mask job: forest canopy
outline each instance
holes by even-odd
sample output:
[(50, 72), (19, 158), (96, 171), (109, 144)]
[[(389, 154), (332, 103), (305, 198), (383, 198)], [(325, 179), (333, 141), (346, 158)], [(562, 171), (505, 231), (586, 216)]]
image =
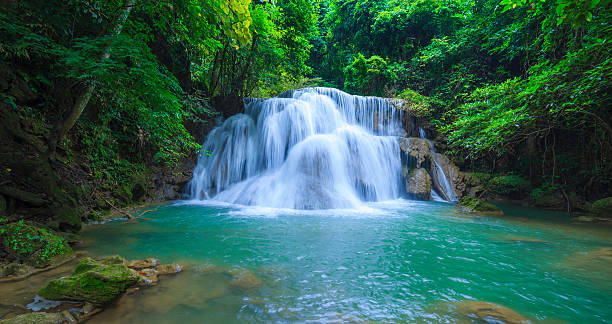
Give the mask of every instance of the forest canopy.
[(517, 174), (528, 179), (539, 192), (559, 190), (586, 196), (610, 195), (612, 140), (611, 100), (610, 1), (594, 0), (316, 0), (172, 0), (166, 1), (132, 0), (0, 1), (0, 62), (6, 78), (22, 82), (3, 86), (0, 101), (15, 112), (37, 121), (39, 135), (48, 140), (51, 152), (57, 148), (68, 156), (75, 150), (86, 153), (97, 177), (119, 182), (128, 171), (148, 163), (174, 164), (200, 148), (187, 128), (190, 124), (214, 120), (212, 104), (216, 98), (270, 97), (289, 89), (311, 86), (331, 86), (355, 94), (402, 98), (411, 103), (413, 113), (428, 120), (458, 164), (466, 169)]

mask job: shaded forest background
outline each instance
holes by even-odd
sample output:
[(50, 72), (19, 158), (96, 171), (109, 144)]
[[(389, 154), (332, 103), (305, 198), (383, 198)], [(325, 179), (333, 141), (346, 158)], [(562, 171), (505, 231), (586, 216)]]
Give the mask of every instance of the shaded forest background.
[(612, 141), (611, 86), (612, 74), (610, 1), (590, 0), (467, 0), (278, 0), (274, 1), (248, 0), (111, 0), (23, 1), (1, 0), (0, 5), (0, 103), (2, 112), (0, 175), (4, 210), (19, 211), (23, 205), (42, 207), (33, 217), (46, 218), (51, 205), (56, 227), (64, 230), (80, 228), (81, 216), (95, 220), (102, 210), (140, 200), (152, 173), (172, 174), (184, 166), (184, 160), (198, 154), (205, 130), (213, 126), (219, 116), (238, 112), (243, 97), (271, 97), (285, 90), (311, 86), (333, 86), (353, 94), (398, 97), (408, 101), (407, 112), (423, 119), (438, 145), (481, 184), (496, 178), (495, 193), (539, 202), (540, 206), (567, 209), (588, 209), (588, 202), (612, 195)]

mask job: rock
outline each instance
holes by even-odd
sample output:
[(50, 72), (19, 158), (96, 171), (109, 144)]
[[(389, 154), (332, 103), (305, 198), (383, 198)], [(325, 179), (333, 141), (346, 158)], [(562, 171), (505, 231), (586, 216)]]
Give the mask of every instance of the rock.
[(156, 266), (160, 264), (159, 260), (158, 260), (154, 258), (146, 258), (148, 259), (141, 260), (127, 261), (126, 266), (132, 269), (138, 270), (146, 268), (151, 268)]
[(87, 314), (88, 313), (89, 313), (95, 309), (94, 305), (90, 303), (85, 303), (85, 304), (82, 308), (83, 313)]
[(509, 235), (502, 238), (506, 241), (513, 242), (533, 243), (548, 243), (545, 241), (533, 238), (528, 237), (520, 236)]
[(0, 245), (8, 256), (8, 259), (16, 260), (19, 263), (23, 263), (35, 267), (42, 268), (65, 259), (73, 255), (73, 251), (67, 243), (66, 240), (51, 230), (40, 228), (21, 221), (4, 225), (0, 225)]
[(158, 277), (158, 273), (155, 269), (147, 268), (139, 271), (138, 274), (139, 275), (141, 279), (140, 278), (139, 284), (149, 286), (156, 285), (159, 281)]
[(593, 203), (590, 209), (591, 212), (596, 215), (602, 217), (608, 217), (612, 218), (612, 197), (602, 199), (598, 200)]
[(414, 164), (409, 166), (419, 168), (427, 161), (431, 158), (431, 147), (430, 142), (426, 140), (421, 138), (409, 137), (411, 138), (399, 138), (400, 147), (401, 151), (414, 159), (415, 163)]
[(10, 276), (20, 276), (25, 275), (33, 271), (34, 269), (33, 267), (26, 264), (20, 263), (11, 263), (1, 266), (0, 268), (0, 278)]
[[(442, 176), (446, 176), (446, 181), (449, 183), (457, 199), (461, 198), (466, 188), (466, 186), (463, 180), (463, 175), (455, 164), (444, 155), (439, 153), (434, 153), (432, 157), (436, 163), (432, 163), (432, 175), (433, 185), (445, 196), (447, 196), (443, 189), (443, 181)], [(453, 200), (455, 197), (443, 197), (447, 200)], [(440, 172), (435, 168), (440, 168)]]
[(64, 322), (64, 317), (59, 313), (32, 312), (34, 313), (31, 313), (19, 315), (13, 318), (9, 319), (0, 320), (0, 324), (60, 324)]
[(95, 305), (103, 305), (108, 303), (123, 293), (128, 287), (137, 283), (141, 279), (134, 271), (121, 264), (117, 264), (117, 257), (111, 259), (96, 261), (91, 258), (85, 258), (78, 264), (73, 274), (69, 277), (52, 280), (48, 285), (40, 290), (39, 294), (46, 299), (80, 301), (89, 302)]
[(430, 176), (424, 168), (419, 168), (414, 170), (406, 182), (406, 189), (409, 195), (413, 198), (425, 200), (429, 200), (431, 191), (432, 181)]
[(473, 319), (484, 321), (488, 323), (524, 324), (531, 323), (531, 321), (525, 317), (522, 316), (513, 310), (509, 308), (499, 305), (487, 302), (479, 301), (465, 301), (461, 302), (455, 303), (456, 311), (461, 314), (469, 317)]
[(72, 323), (76, 322), (76, 321), (72, 315), (71, 315), (69, 311), (65, 310), (61, 312), (61, 314), (67, 322)]
[(227, 271), (233, 277), (229, 284), (233, 287), (243, 289), (249, 289), (257, 287), (262, 285), (262, 281), (254, 274), (250, 271), (242, 269), (234, 268)]
[(503, 211), (493, 204), (487, 203), (477, 198), (469, 197), (470, 196), (465, 196), (459, 201), (458, 206), (460, 207), (465, 211), (476, 214), (481, 215), (487, 215), (496, 216), (503, 215)]
[(157, 270), (159, 275), (172, 274), (180, 272), (184, 269), (183, 268), (180, 264), (172, 263), (174, 264), (165, 264), (157, 266)]

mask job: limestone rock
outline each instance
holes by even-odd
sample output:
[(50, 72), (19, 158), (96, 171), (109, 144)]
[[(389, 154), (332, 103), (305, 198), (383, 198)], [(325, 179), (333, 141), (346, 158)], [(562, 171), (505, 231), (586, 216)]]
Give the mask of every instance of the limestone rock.
[(34, 312), (16, 316), (16, 317), (8, 319), (0, 320), (0, 324), (60, 324), (65, 321), (64, 317), (59, 313)]
[(416, 162), (414, 166), (418, 168), (428, 160), (431, 158), (431, 146), (428, 140), (420, 138), (410, 137), (412, 138), (400, 138), (400, 148), (403, 153), (407, 154), (411, 157), (414, 158)]
[(463, 301), (455, 304), (457, 312), (468, 317), (475, 319), (492, 323), (523, 324), (531, 323), (531, 321), (525, 317), (522, 316), (513, 310), (504, 306), (482, 301)]
[(409, 195), (415, 198), (424, 200), (428, 200), (430, 197), (432, 183), (432, 179), (425, 169), (419, 168), (414, 170), (406, 182), (406, 189)]
[(73, 274), (69, 277), (51, 280), (47, 286), (40, 290), (40, 295), (46, 299), (59, 300), (86, 301), (96, 305), (104, 305), (111, 301), (123, 293), (130, 286), (137, 283), (140, 278), (134, 271), (121, 264), (115, 264), (109, 265), (104, 263), (114, 263), (115, 261), (108, 262), (103, 259), (101, 262), (93, 260), (92, 258), (84, 258), (77, 266)]
[(183, 267), (178, 264), (175, 263), (171, 264), (164, 264), (157, 266), (157, 270), (159, 275), (172, 274), (177, 273), (182, 271)]
[(156, 266), (160, 264), (159, 260), (152, 258), (146, 258), (148, 259), (130, 261), (126, 262), (126, 266), (132, 269), (138, 270), (146, 268), (151, 268)]
[(477, 198), (465, 196), (459, 201), (458, 206), (460, 207), (465, 211), (481, 215), (490, 215), (494, 216), (503, 215), (503, 211), (493, 204), (487, 203)]
[[(432, 157), (436, 163), (432, 164), (432, 174), (434, 186), (444, 195), (446, 195), (442, 187), (443, 179), (441, 179), (442, 175), (446, 177), (446, 181), (449, 183), (457, 198), (461, 198), (466, 188), (463, 178), (463, 175), (455, 164), (443, 154), (438, 153), (434, 153)], [(443, 197), (447, 200), (452, 200), (456, 197)], [(435, 168), (440, 168), (442, 172), (438, 172)]]

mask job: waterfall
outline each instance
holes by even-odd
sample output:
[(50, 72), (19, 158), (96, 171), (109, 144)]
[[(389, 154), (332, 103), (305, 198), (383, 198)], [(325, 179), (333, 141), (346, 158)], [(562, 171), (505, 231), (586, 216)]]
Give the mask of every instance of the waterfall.
[[(444, 171), (436, 157), (433, 143), (428, 139), (427, 139), (425, 131), (421, 128), (419, 130), (420, 137), (428, 141), (430, 145), (431, 151), (431, 159), (432, 163), (431, 168), (432, 179), (434, 183), (431, 190), (431, 195), (432, 199), (437, 201), (442, 200), (453, 201), (457, 201), (458, 197), (453, 187), (452, 181), (452, 177), (446, 175)], [(436, 188), (440, 191), (438, 195), (434, 188)]]
[(388, 98), (353, 96), (335, 89), (325, 88), (308, 88), (285, 93), (278, 97), (264, 100), (252, 100), (245, 105), (245, 114), (238, 114), (229, 118), (209, 134), (203, 146), (212, 155), (201, 154), (188, 187), (192, 199), (210, 199), (247, 205), (300, 209), (354, 208), (361, 206), (363, 201), (381, 201), (399, 198), (403, 192), (401, 179), (401, 163), (398, 136), (405, 136), (402, 124), (402, 112), (394, 107)]

